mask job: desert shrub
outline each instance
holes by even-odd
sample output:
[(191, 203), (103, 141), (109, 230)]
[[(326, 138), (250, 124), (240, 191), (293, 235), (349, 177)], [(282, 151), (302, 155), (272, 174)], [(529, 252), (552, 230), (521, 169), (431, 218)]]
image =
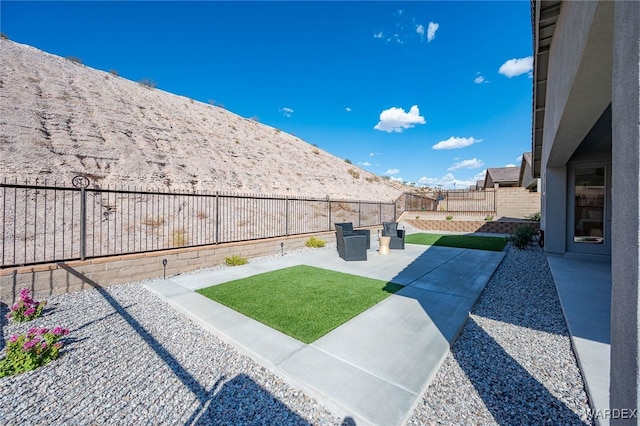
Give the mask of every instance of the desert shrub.
[(541, 214), (540, 212), (536, 212), (526, 217), (527, 220), (536, 221), (540, 221), (541, 219)]
[(164, 218), (156, 217), (147, 217), (143, 220), (142, 224), (152, 227), (157, 227), (162, 226), (165, 222)]
[(354, 179), (359, 179), (360, 175), (360, 173), (353, 169), (349, 169), (348, 172)]
[(157, 86), (156, 82), (148, 78), (144, 78), (138, 81), (139, 84), (149, 89), (155, 89)]
[(10, 38), (4, 33), (0, 32), (0, 39), (7, 40)]
[(450, 216), (446, 216), (446, 220), (450, 221), (453, 220), (453, 216), (449, 215)]
[(233, 255), (233, 256), (225, 258), (225, 264), (228, 266), (236, 266), (243, 265), (248, 263), (248, 259), (239, 255)]
[(67, 56), (65, 59), (76, 64), (81, 65), (83, 64), (82, 60), (80, 58), (73, 56)]
[(321, 248), (325, 246), (326, 242), (323, 240), (316, 238), (312, 236), (306, 241), (305, 245), (306, 247), (315, 248)]
[(184, 229), (178, 229), (174, 231), (173, 231), (171, 235), (171, 237), (172, 243), (174, 247), (179, 247), (186, 246), (188, 243), (188, 239), (186, 233)]
[(515, 230), (513, 234), (506, 239), (512, 244), (519, 249), (525, 249), (531, 242), (536, 232), (532, 227), (528, 226), (518, 226)]
[(485, 217), (485, 221), (493, 221), (493, 219), (494, 219), (492, 215), (489, 215)]
[(110, 69), (109, 72), (110, 74), (115, 76), (119, 76), (119, 75), (118, 71), (114, 69)]
[(352, 161), (349, 159), (345, 159), (344, 161), (348, 164), (352, 164)]

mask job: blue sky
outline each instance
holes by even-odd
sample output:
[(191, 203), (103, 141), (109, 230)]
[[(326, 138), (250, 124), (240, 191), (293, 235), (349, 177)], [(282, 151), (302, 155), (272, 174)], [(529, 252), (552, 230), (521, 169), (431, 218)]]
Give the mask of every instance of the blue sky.
[(107, 71), (116, 70), (120, 76), (136, 81), (147, 78), (157, 82), (157, 88), (205, 102), (214, 101), (235, 113), (281, 129), (376, 174), (427, 186), (468, 187), (488, 167), (519, 166), (519, 155), (531, 149), (532, 45), (529, 1), (469, 2), (266, 2), (92, 2), (0, 2), (0, 30), (11, 39), (57, 55), (78, 57), (88, 66)]

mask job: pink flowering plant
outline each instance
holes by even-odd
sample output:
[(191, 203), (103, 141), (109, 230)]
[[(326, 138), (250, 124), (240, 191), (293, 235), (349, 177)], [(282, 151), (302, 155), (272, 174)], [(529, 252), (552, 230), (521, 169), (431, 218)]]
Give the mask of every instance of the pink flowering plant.
[(32, 299), (30, 290), (24, 287), (20, 292), (19, 300), (11, 306), (10, 311), (7, 315), (7, 318), (12, 319), (17, 322), (23, 322), (30, 321), (40, 316), (43, 310), (46, 305), (46, 301), (39, 302)]
[(63, 344), (58, 339), (69, 334), (69, 330), (61, 327), (56, 327), (52, 329), (42, 328), (30, 328), (26, 334), (11, 336), (5, 349), (5, 357), (0, 359), (0, 377), (3, 377), (33, 370), (48, 363), (52, 360), (57, 358)]

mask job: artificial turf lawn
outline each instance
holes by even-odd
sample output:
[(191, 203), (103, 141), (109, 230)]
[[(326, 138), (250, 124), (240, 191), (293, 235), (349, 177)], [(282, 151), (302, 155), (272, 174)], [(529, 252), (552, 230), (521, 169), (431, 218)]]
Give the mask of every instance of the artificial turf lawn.
[(399, 290), (403, 286), (387, 282), (303, 265), (299, 265), (217, 285), (196, 291), (209, 298), (305, 343), (312, 342)]
[(507, 243), (506, 239), (501, 237), (472, 236), (464, 235), (448, 235), (424, 233), (410, 234), (405, 237), (405, 243), (440, 246), (463, 248), (497, 251), (502, 251)]

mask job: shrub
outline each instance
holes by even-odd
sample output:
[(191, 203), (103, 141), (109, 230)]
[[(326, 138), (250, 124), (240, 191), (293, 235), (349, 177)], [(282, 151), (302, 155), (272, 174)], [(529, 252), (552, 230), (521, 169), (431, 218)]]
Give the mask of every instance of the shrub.
[(7, 40), (10, 38), (4, 33), (0, 32), (0, 39)]
[(316, 238), (312, 236), (306, 241), (305, 245), (306, 247), (315, 248), (321, 248), (325, 246), (326, 242), (323, 240)]
[(7, 315), (7, 318), (12, 319), (17, 322), (23, 322), (30, 321), (40, 316), (47, 302), (46, 301), (40, 302), (32, 299), (30, 290), (24, 287), (20, 292), (20, 297), (18, 301), (10, 307), (10, 311)]
[(12, 335), (9, 340), (5, 350), (6, 354), (4, 358), (0, 359), (0, 377), (3, 377), (33, 370), (48, 363), (52, 360), (57, 358), (60, 350), (62, 346), (62, 342), (57, 342), (61, 337), (69, 334), (69, 330), (61, 327), (56, 327), (51, 330), (44, 328), (31, 328), (26, 334), (18, 335)]
[(156, 82), (148, 78), (142, 78), (138, 83), (143, 86), (149, 89), (155, 89), (157, 86)]
[(80, 58), (73, 56), (67, 56), (65, 59), (76, 64), (81, 65), (83, 64), (82, 60)]
[(174, 247), (181, 247), (187, 245), (188, 241), (185, 230), (183, 229), (178, 229), (172, 232), (172, 242)]
[(485, 217), (485, 221), (493, 221), (493, 216), (491, 215), (489, 215)]
[(515, 230), (513, 235), (507, 238), (508, 242), (512, 243), (516, 247), (519, 249), (525, 249), (533, 239), (536, 232), (532, 227), (528, 226), (518, 226)]
[(528, 220), (535, 221), (540, 221), (541, 219), (541, 213), (539, 212), (535, 212), (537, 213), (533, 213), (525, 218)]
[(345, 159), (344, 161), (348, 164), (352, 164), (352, 161), (349, 159)]
[(227, 266), (238, 266), (243, 265), (248, 263), (248, 259), (239, 255), (233, 255), (233, 256), (225, 258), (225, 262)]
[(165, 221), (164, 222), (164, 218), (156, 217), (155, 218), (151, 217), (147, 217), (143, 220), (142, 224), (152, 227), (158, 227), (163, 225)]
[(110, 74), (115, 76), (119, 76), (119, 75), (118, 71), (114, 69), (110, 69), (109, 72)]
[(450, 216), (446, 216), (446, 220), (451, 221), (453, 218), (453, 216), (449, 215)]
[(354, 179), (359, 179), (360, 175), (357, 171), (353, 169), (349, 169), (348, 172)]

